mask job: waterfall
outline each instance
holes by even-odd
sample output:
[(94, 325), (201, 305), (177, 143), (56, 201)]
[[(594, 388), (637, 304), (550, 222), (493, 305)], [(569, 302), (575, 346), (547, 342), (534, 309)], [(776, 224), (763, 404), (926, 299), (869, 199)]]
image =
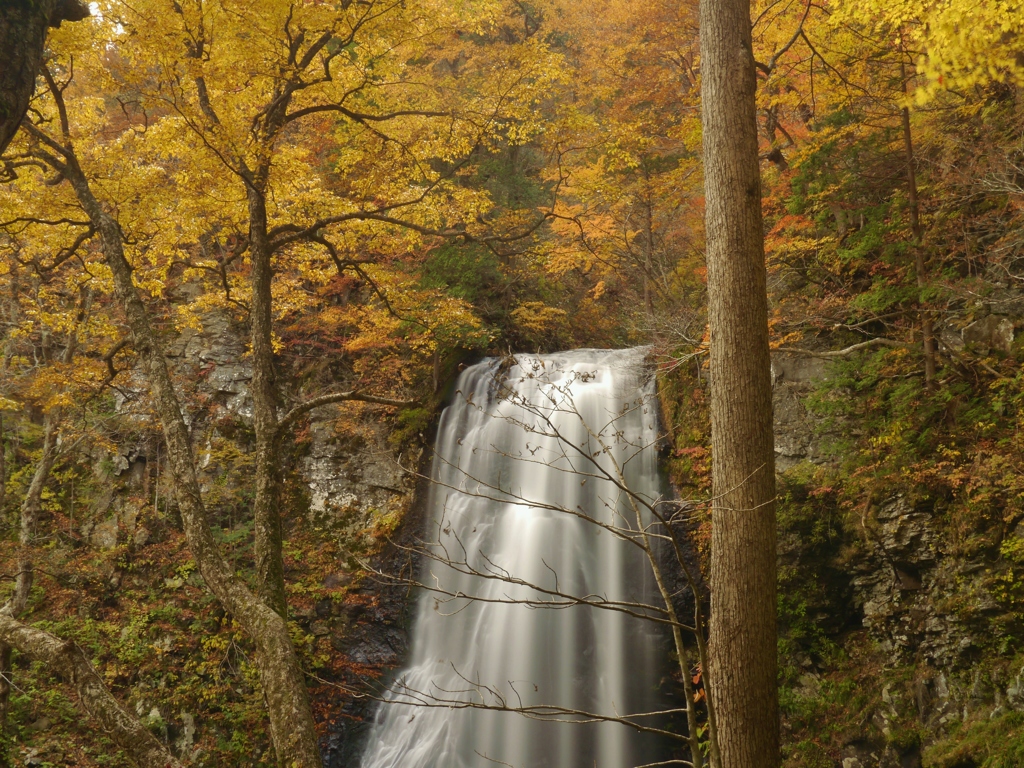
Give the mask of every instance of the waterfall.
[[(566, 722), (593, 719), (577, 713), (623, 718), (666, 709), (661, 689), (670, 647), (663, 626), (608, 607), (648, 614), (636, 604), (660, 605), (652, 570), (643, 551), (623, 537), (639, 537), (635, 499), (654, 501), (661, 491), (655, 446), (657, 426), (652, 380), (641, 350), (580, 350), (557, 354), (520, 357), (511, 364), (493, 358), (466, 369), (459, 377), (454, 402), (444, 410), (439, 426), (429, 502), (431, 516), (408, 666), (400, 673), (372, 726), (361, 768), (626, 768), (667, 759), (661, 737), (613, 722)], [(634, 722), (662, 728), (661, 719), (638, 716)]]

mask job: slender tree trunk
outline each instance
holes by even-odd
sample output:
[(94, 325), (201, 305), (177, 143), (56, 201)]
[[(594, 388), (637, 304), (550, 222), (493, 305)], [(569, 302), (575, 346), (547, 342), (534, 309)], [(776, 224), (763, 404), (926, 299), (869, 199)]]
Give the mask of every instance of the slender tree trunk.
[(777, 681), (775, 476), (761, 192), (755, 105), (756, 78), (752, 44), (749, 0), (702, 0), (700, 6), (702, 93), (710, 341), (713, 492), (711, 572), (711, 609), (708, 682), (716, 710), (721, 768), (774, 768), (780, 764)]
[[(920, 220), (920, 207), (916, 176), (916, 168), (912, 136), (909, 107), (904, 106), (901, 111), (905, 159), (907, 170), (908, 201), (913, 240), (912, 249), (914, 254), (916, 283), (920, 294), (927, 285), (927, 276), (923, 248), (923, 230)], [(933, 388), (936, 372), (936, 357), (935, 342), (931, 320), (919, 294), (920, 319), (926, 388)], [(901, 62), (901, 72), (904, 96), (908, 96), (906, 65)]]
[[(19, 536), (19, 554), (13, 594), (5, 609), (11, 617), (18, 619), (26, 610), (34, 580), (34, 564), (33, 551), (42, 509), (42, 494), (50, 477), (58, 452), (58, 441), (62, 416), (62, 407), (50, 408), (44, 416), (42, 453), (20, 507)], [(11, 685), (11, 648), (0, 641), (0, 728), (6, 727)], [(72, 362), (77, 348), (77, 334), (72, 332), (60, 361), (67, 366)]]
[(649, 184), (649, 175), (644, 172), (648, 183), (645, 188), (644, 209), (645, 220), (644, 225), (645, 229), (644, 246), (644, 276), (643, 280), (644, 306), (649, 318), (653, 317), (654, 311), (652, 289), (651, 284), (653, 273), (654, 236), (653, 229), (653, 205), (651, 192)]
[(284, 618), (255, 595), (222, 556), (212, 535), (201, 494), (192, 448), (162, 348), (150, 323), (147, 311), (133, 283), (131, 267), (124, 254), (121, 231), (116, 221), (96, 199), (75, 159), (69, 156), (66, 176), (74, 187), (80, 203), (100, 235), (107, 264), (111, 270), (118, 300), (122, 303), (133, 338), (133, 345), (144, 362), (154, 405), (163, 425), (168, 462), (190, 551), (208, 587), (254, 642), (256, 662), (268, 710), (271, 734), (279, 764), (288, 768), (312, 768), (321, 764), (312, 712), (304, 677)]
[(0, 154), (4, 150), (18, 129), (33, 93), (43, 54), (48, 26), (60, 26), (62, 21), (77, 21), (89, 16), (88, 6), (78, 0), (5, 0), (0, 7)]
[(2, 511), (6, 497), (6, 448), (3, 416), (3, 412), (0, 410), (0, 509)]
[(44, 442), (41, 456), (20, 509), (19, 545), (20, 549), (14, 592), (11, 601), (12, 615), (17, 618), (25, 611), (34, 579), (34, 566), (32, 550), (37, 533), (42, 501), (42, 493), (49, 478), (57, 453), (57, 441), (61, 416), (59, 407), (48, 412), (44, 418)]
[(284, 618), (288, 614), (283, 569), (283, 536), (280, 506), (279, 442), (277, 438), (279, 397), (275, 378), (272, 339), (272, 255), (267, 230), (266, 198), (263, 190), (250, 183), (248, 187), (250, 253), (252, 266), (250, 312), (253, 376), (250, 388), (254, 408), (255, 454), (254, 546), (257, 590), (260, 597)]
[[(49, 478), (57, 453), (57, 440), (60, 412), (49, 411), (45, 416), (43, 449), (25, 497), (20, 507), (19, 552), (13, 595), (3, 610), (14, 619), (20, 617), (26, 610), (34, 579), (34, 566), (32, 550), (36, 536), (41, 508), (42, 492)], [(12, 670), (11, 647), (0, 640), (0, 728), (5, 728), (8, 720)]]

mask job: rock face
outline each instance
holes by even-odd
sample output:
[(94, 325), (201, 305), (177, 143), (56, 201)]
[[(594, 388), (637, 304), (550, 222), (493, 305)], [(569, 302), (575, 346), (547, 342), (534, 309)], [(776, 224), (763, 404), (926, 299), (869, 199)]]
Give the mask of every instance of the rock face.
[(1010, 317), (995, 315), (989, 315), (963, 328), (961, 336), (962, 340), (961, 346), (967, 345), (983, 352), (995, 350), (1004, 354), (1009, 354), (1015, 338), (1014, 321)]
[[(309, 512), (314, 525), (342, 532), (368, 526), (374, 517), (408, 506), (416, 481), (402, 466), (417, 468), (422, 450), (416, 447), (401, 458), (389, 444), (387, 425), (372, 415), (354, 420), (350, 427), (340, 432), (337, 426), (344, 404), (317, 409), (309, 415), (308, 440), (297, 465), (308, 487)], [(212, 442), (224, 436), (220, 422), (251, 424), (252, 404), (248, 389), (252, 373), (246, 354), (245, 330), (236, 326), (225, 312), (212, 311), (203, 316), (201, 329), (186, 329), (168, 349), (167, 355), (174, 363), (179, 379), (198, 393), (208, 409), (202, 416), (186, 413), (201, 470), (210, 467)], [(121, 499), (114, 489), (118, 483), (139, 489), (143, 486), (148, 462), (158, 461), (158, 440), (146, 438), (130, 445), (122, 445), (108, 459), (103, 474), (113, 476), (104, 509), (94, 510), (93, 519), (109, 514), (105, 520), (87, 523), (83, 532), (94, 545), (107, 548), (117, 545), (117, 530), (128, 528), (128, 535), (134, 535), (135, 512), (121, 510)], [(119, 400), (118, 408), (142, 424), (149, 424), (149, 416), (133, 413), (135, 397), (144, 393), (146, 385), (141, 380)], [(239, 477), (231, 480), (243, 487), (247, 478)], [(249, 448), (243, 444), (238, 446), (244, 454)]]
[[(962, 614), (942, 605), (944, 596), (963, 591), (965, 583), (975, 583), (980, 594), (986, 566), (981, 562), (953, 562), (945, 551), (937, 523), (942, 511), (936, 509), (932, 500), (912, 501), (901, 494), (882, 499), (867, 499), (857, 516), (843, 569), (847, 580), (853, 609), (858, 612), (861, 624), (891, 654), (894, 662), (923, 661), (941, 667), (955, 666), (973, 644), (963, 624)], [(773, 364), (777, 470), (784, 475), (802, 462), (821, 464), (829, 461), (826, 447), (831, 435), (822, 432), (813, 415), (807, 410), (806, 400), (816, 381), (827, 374), (827, 360), (776, 353)], [(783, 537), (784, 546), (799, 547), (801, 542)], [(996, 608), (994, 603), (976, 606), (982, 612)]]
[(772, 359), (773, 405), (775, 422), (775, 450), (777, 471), (784, 472), (803, 461), (819, 462), (824, 460), (823, 437), (817, 431), (816, 422), (806, 409), (805, 401), (815, 382), (826, 374), (826, 361), (820, 358), (783, 353), (774, 353)]
[(877, 640), (882, 650), (889, 652), (894, 663), (925, 662), (940, 668), (956, 667), (973, 644), (969, 634), (959, 621), (959, 617), (941, 604), (941, 596), (949, 594), (954, 582), (963, 577), (962, 568), (956, 567), (941, 549), (939, 536), (934, 527), (934, 508), (913, 506), (904, 496), (897, 496), (866, 507), (862, 526), (863, 548), (850, 564), (850, 579), (855, 607), (861, 611), (863, 624)]
[(331, 417), (337, 414), (326, 408), (314, 417), (309, 430), (310, 442), (307, 454), (300, 460), (300, 467), (309, 489), (311, 519), (318, 525), (333, 527), (342, 526), (350, 531), (370, 525), (372, 517), (400, 509), (407, 504), (415, 489), (414, 477), (407, 469), (418, 469), (420, 452), (400, 456), (387, 448), (387, 429), (382, 423), (370, 421), (361, 424), (359, 433), (339, 434)]
[(214, 403), (232, 413), (247, 419), (252, 419), (252, 406), (248, 394), (248, 385), (252, 375), (251, 365), (244, 357), (246, 346), (242, 330), (234, 325), (231, 318), (224, 312), (212, 311), (204, 314), (201, 330), (186, 329), (175, 343), (167, 351), (167, 355), (178, 362), (179, 371), (186, 375), (194, 374), (202, 390), (214, 399)]
[[(1024, 712), (1024, 667), (1013, 663), (1012, 638), (1021, 619), (998, 597), (1000, 586), (1012, 578), (1012, 565), (999, 553), (1019, 539), (1024, 552), (1024, 524), (1005, 532), (997, 525), (973, 533), (977, 543), (967, 552), (951, 533), (945, 499), (909, 489), (869, 498), (843, 513), (842, 530), (828, 552), (807, 550), (813, 545), (798, 531), (781, 531), (779, 555), (783, 568), (804, 570), (800, 577), (817, 588), (821, 603), (811, 606), (819, 626), (842, 643), (845, 638), (866, 637), (872, 664), (881, 665), (875, 678), (879, 690), (858, 690), (879, 702), (862, 713), (859, 725), (845, 734), (841, 754), (832, 754), (835, 768), (911, 768), (928, 764), (948, 768), (974, 766), (976, 762), (929, 762), (929, 747), (952, 737), (965, 722), (992, 721), (1012, 712)], [(773, 366), (777, 466), (785, 489), (789, 475), (799, 478), (809, 464), (827, 464), (829, 435), (824, 434), (805, 405), (817, 379), (828, 374), (824, 360), (775, 355)], [(964, 329), (958, 348), (975, 353), (1009, 353), (1014, 342), (1014, 323), (1008, 318), (990, 314)], [(798, 676), (792, 692), (805, 701), (819, 697), (819, 676), (829, 671), (806, 658), (797, 660), (812, 671)], [(1010, 639), (1010, 653), (999, 652), (993, 633), (995, 627)], [(913, 722), (912, 735), (907, 736), (907, 722)]]

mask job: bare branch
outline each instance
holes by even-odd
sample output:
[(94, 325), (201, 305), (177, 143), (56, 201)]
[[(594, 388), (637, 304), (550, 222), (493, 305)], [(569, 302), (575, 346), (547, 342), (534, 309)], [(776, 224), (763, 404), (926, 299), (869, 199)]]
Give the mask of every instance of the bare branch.
[(857, 352), (876, 346), (882, 346), (901, 349), (908, 349), (913, 346), (907, 343), (879, 337), (855, 344), (844, 349), (831, 351), (818, 351), (787, 347), (777, 347), (776, 351), (824, 359), (833, 359), (847, 357)]
[(303, 415), (316, 408), (330, 404), (346, 401), (355, 401), (371, 403), (395, 407), (409, 407), (419, 405), (418, 401), (394, 399), (367, 394), (356, 390), (333, 393), (313, 398), (294, 407), (286, 413), (278, 423), (278, 429), (279, 433), (290, 427)]

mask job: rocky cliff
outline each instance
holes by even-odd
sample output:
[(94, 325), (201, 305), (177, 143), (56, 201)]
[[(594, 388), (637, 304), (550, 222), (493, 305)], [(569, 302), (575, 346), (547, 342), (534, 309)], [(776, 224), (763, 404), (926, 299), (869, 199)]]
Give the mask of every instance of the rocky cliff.
[[(828, 383), (834, 364), (822, 356), (777, 353), (773, 361), (777, 461), (780, 474), (780, 644), (784, 674), (783, 703), (787, 766), (874, 768), (1024, 766), (1024, 658), (1021, 654), (1020, 553), (1024, 547), (1024, 513), (1009, 476), (989, 477), (985, 443), (963, 457), (963, 448), (930, 483), (927, 473), (866, 477), (853, 484), (850, 456), (864, 436), (862, 422), (822, 417), (821, 393), (854, 399), (860, 395)], [(979, 355), (1012, 355), (1020, 318), (992, 314), (956, 331), (944, 329), (949, 348)]]

